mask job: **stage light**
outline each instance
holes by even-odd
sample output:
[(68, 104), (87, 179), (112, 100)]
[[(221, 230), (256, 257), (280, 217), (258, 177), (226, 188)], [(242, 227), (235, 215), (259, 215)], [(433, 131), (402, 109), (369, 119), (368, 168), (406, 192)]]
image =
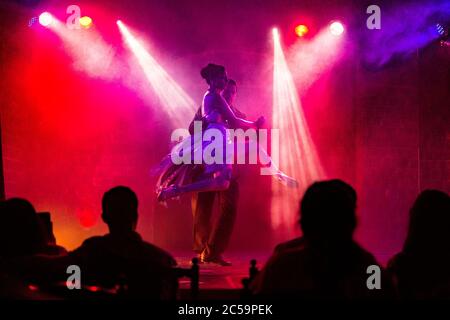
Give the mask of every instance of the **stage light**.
[(92, 25), (92, 19), (90, 17), (86, 16), (79, 18), (79, 22), (82, 27), (86, 28), (86, 29), (91, 27)]
[(440, 46), (443, 47), (450, 48), (450, 42), (448, 41), (441, 40), (440, 42)]
[(344, 27), (341, 22), (335, 21), (331, 23), (329, 27), (331, 34), (337, 36), (341, 35), (344, 31)]
[(80, 225), (85, 228), (90, 228), (94, 226), (95, 226), (98, 221), (98, 216), (95, 212), (94, 210), (86, 209), (77, 209), (76, 213), (78, 217)]
[(175, 128), (187, 128), (197, 108), (193, 100), (168, 73), (156, 59), (146, 50), (142, 44), (119, 19), (117, 23), (124, 40), (136, 58), (148, 82), (159, 99), (162, 106), (162, 110), (166, 112)]
[(295, 32), (297, 36), (301, 37), (305, 36), (308, 32), (309, 30), (307, 26), (302, 24), (300, 25), (299, 25), (295, 28)]
[(308, 42), (300, 41), (291, 45), (286, 53), (286, 57), (298, 89), (299, 89), (300, 95), (308, 90), (309, 87), (324, 73), (329, 69), (345, 54), (343, 45), (344, 37), (340, 36), (336, 36), (330, 33), (329, 26), (327, 25), (316, 33)]
[(39, 22), (42, 26), (46, 27), (50, 25), (53, 21), (53, 19), (52, 15), (48, 12), (44, 12), (39, 15)]
[(297, 218), (298, 204), (301, 196), (309, 184), (324, 177), (321, 165), (304, 116), (297, 89), (294, 83), (293, 77), (287, 63), (278, 34), (273, 34), (274, 49), (273, 72), (273, 94), (272, 117), (272, 129), (279, 129), (279, 168), (289, 175), (295, 178), (299, 183), (299, 189), (288, 189), (277, 181), (272, 181), (271, 216), (272, 227), (289, 237), (293, 235), (293, 226)]
[(437, 23), (435, 27), (436, 28), (436, 32), (437, 32), (439, 36), (443, 36), (446, 35), (447, 32), (445, 28), (439, 23)]
[(442, 35), (445, 33), (444, 28), (439, 23), (437, 24), (436, 25), (436, 29), (439, 34)]

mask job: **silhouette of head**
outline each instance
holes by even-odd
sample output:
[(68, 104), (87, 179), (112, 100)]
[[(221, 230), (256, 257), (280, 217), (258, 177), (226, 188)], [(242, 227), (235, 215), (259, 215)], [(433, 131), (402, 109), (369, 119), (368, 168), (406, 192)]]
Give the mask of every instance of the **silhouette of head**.
[(227, 85), (222, 93), (222, 95), (229, 105), (233, 105), (237, 94), (237, 86), (235, 81), (231, 79), (228, 79)]
[(300, 208), (301, 213), (300, 224), (305, 238), (312, 242), (319, 243), (339, 243), (351, 240), (356, 226), (356, 204), (357, 196), (355, 190), (348, 184), (340, 180), (335, 179), (317, 182), (311, 185), (306, 191), (301, 201)]
[(123, 186), (118, 186), (111, 189), (104, 194), (102, 201), (102, 219), (108, 226), (111, 233), (127, 233), (135, 230), (137, 224), (138, 214), (138, 200), (136, 195), (130, 188)]
[(31, 203), (26, 200), (18, 198), (12, 198), (1, 203), (0, 242), (0, 256), (13, 257), (31, 255), (38, 253), (45, 245), (45, 238), (36, 212)]
[(435, 190), (426, 190), (419, 194), (410, 211), (410, 218), (407, 238), (404, 247), (404, 251), (411, 253), (421, 253), (440, 252), (446, 254), (450, 251), (450, 199), (449, 195), (441, 191)]
[(202, 78), (205, 79), (212, 89), (216, 89), (223, 90), (227, 84), (228, 79), (227, 76), (224, 66), (214, 64), (210, 63), (206, 67), (202, 68), (201, 73)]

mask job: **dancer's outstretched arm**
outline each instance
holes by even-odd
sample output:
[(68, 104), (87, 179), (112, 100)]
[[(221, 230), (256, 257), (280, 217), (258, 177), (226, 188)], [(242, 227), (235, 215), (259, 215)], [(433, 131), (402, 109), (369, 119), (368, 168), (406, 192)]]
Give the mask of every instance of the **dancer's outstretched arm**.
[(260, 144), (258, 138), (255, 142), (252, 138), (253, 143), (250, 141), (245, 140), (237, 139), (237, 150), (245, 150), (246, 156), (250, 155), (248, 153), (258, 154), (261, 162), (260, 164), (264, 166), (267, 171), (266, 175), (271, 175), (273, 176), (282, 183), (289, 187), (294, 188), (298, 188), (298, 183), (294, 178), (289, 176), (282, 171), (280, 169), (272, 158), (268, 153), (264, 146)]
[(233, 127), (246, 128), (257, 128), (262, 124), (264, 120), (262, 117), (256, 121), (252, 121), (246, 120), (237, 116), (233, 111), (224, 98), (219, 95), (213, 95), (205, 97), (205, 107), (212, 111), (214, 105), (218, 109), (220, 113), (226, 120), (230, 122)]

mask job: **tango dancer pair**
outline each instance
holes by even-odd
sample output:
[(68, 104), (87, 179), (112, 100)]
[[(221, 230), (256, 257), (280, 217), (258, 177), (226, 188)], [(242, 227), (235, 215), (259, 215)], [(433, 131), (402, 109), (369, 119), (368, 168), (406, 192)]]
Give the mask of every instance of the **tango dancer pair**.
[[(157, 171), (159, 176), (156, 187), (158, 201), (163, 202), (187, 193), (192, 193), (192, 207), (194, 222), (194, 250), (198, 255), (200, 262), (217, 264), (225, 266), (232, 264), (223, 259), (222, 254), (225, 250), (231, 235), (237, 210), (238, 192), (238, 185), (235, 171), (232, 164), (228, 163), (227, 152), (237, 151), (248, 153), (248, 142), (242, 141), (237, 143), (245, 144), (236, 146), (235, 142), (227, 138), (223, 140), (223, 157), (222, 161), (212, 163), (203, 159), (202, 164), (187, 163), (175, 164), (172, 159), (172, 153), (166, 156), (160, 164)], [(193, 120), (201, 120), (206, 131), (212, 129), (217, 130), (227, 137), (227, 129), (258, 129), (264, 124), (264, 116), (254, 121), (245, 120), (245, 115), (232, 106), (236, 92), (236, 83), (228, 78), (224, 67), (209, 63), (201, 72), (209, 87), (203, 98), (201, 108)], [(194, 153), (199, 144), (204, 151), (212, 141), (203, 141), (203, 132), (194, 132), (190, 130), (192, 134), (175, 146), (173, 150)], [(266, 151), (259, 145), (259, 152), (266, 157), (269, 169), (273, 177), (289, 187), (297, 187), (297, 181), (279, 170)], [(215, 196), (219, 197), (220, 212), (215, 226), (211, 228), (210, 223)]]

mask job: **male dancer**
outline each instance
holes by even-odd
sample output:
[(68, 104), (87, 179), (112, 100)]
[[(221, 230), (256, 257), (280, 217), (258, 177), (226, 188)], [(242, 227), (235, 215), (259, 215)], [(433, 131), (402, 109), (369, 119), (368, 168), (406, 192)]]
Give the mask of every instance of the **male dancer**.
[[(194, 242), (194, 250), (199, 256), (200, 262), (207, 263), (215, 263), (222, 266), (230, 266), (231, 263), (223, 259), (222, 254), (225, 250), (228, 244), (234, 224), (236, 216), (239, 192), (237, 178), (234, 169), (229, 188), (223, 191), (199, 192), (193, 194), (192, 199), (193, 224)], [(229, 79), (222, 95), (236, 115), (241, 118), (245, 118), (245, 114), (242, 113), (233, 106), (237, 91), (236, 81)], [(219, 215), (214, 226), (211, 226), (211, 219), (214, 201), (217, 194), (219, 205)], [(201, 107), (193, 120), (201, 120)]]

